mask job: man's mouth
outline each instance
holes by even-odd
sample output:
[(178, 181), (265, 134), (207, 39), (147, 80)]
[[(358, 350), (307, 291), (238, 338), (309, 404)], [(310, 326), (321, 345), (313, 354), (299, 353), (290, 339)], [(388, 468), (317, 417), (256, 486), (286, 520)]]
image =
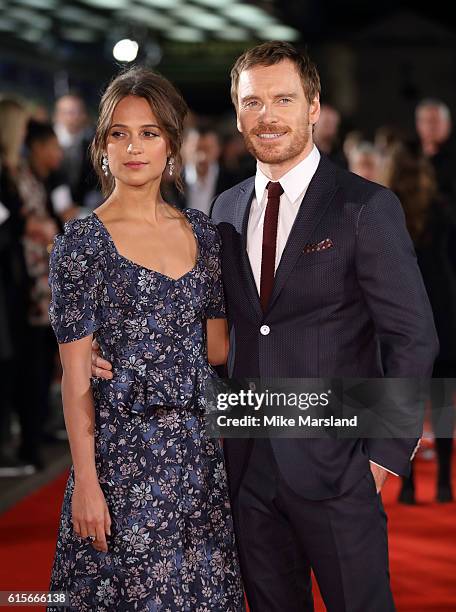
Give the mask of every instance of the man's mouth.
[(279, 132), (277, 133), (260, 133), (256, 134), (257, 137), (261, 139), (268, 140), (273, 140), (279, 138), (284, 135), (285, 135), (286, 132)]

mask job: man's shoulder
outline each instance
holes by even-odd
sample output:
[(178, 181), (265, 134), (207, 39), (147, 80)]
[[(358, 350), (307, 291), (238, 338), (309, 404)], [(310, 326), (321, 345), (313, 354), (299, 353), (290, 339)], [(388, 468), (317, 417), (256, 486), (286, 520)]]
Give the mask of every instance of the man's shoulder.
[(212, 207), (211, 216), (215, 223), (222, 221), (222, 216), (225, 217), (235, 211), (234, 208), (240, 193), (248, 191), (254, 188), (255, 177), (253, 176), (240, 182), (219, 194), (215, 197)]

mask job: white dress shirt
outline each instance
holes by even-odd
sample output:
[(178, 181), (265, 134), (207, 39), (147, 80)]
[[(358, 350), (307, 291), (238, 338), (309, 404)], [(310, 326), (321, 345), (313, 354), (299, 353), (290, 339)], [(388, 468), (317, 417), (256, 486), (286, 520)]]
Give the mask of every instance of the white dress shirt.
[[(320, 154), (315, 144), (309, 155), (281, 177), (279, 181), (284, 191), (280, 198), (280, 203), (277, 234), (275, 271), (278, 266), (300, 206), (310, 183), (318, 167), (320, 159)], [(255, 193), (250, 210), (247, 231), (247, 252), (258, 292), (260, 294), (260, 288), (262, 249), (264, 219), (267, 201), (267, 192), (266, 187), (270, 180), (257, 166), (255, 181)], [(370, 462), (397, 476), (397, 474), (373, 461)]]
[(199, 178), (196, 169), (194, 165), (188, 164), (185, 168), (185, 177), (187, 200), (186, 204), (188, 208), (200, 210), (209, 216), (212, 200), (216, 194), (217, 183), (219, 172), (219, 166), (216, 162), (209, 165), (207, 175), (203, 180)]
[[(284, 191), (281, 196), (278, 221), (276, 251), (275, 271), (278, 266), (292, 227), (309, 184), (317, 169), (320, 159), (320, 154), (315, 144), (309, 155), (281, 177), (279, 181)], [(270, 179), (257, 167), (255, 182), (255, 194), (251, 205), (247, 230), (247, 251), (258, 292), (260, 292), (261, 262), (262, 256), (263, 226), (268, 194), (266, 188)]]

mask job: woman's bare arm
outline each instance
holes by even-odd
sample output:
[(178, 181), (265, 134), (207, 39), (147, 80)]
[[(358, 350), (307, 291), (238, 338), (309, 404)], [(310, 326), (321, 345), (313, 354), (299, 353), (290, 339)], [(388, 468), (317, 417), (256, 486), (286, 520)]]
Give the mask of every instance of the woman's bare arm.
[[(222, 365), (226, 363), (229, 347), (229, 343), (228, 328), (226, 319), (218, 318), (220, 319), (207, 319), (207, 344), (208, 360), (211, 365)], [(91, 362), (91, 370), (92, 376), (107, 379), (112, 379), (112, 365), (101, 357), (98, 344), (94, 341), (92, 345)]]
[(94, 406), (90, 382), (91, 374), (91, 349), (92, 335), (79, 340), (58, 345), (63, 369), (62, 386), (62, 393), (65, 423), (68, 434), (73, 463), (75, 482), (72, 504), (74, 529), (81, 537), (96, 536), (94, 547), (98, 550), (107, 551), (106, 533), (110, 533), (110, 517), (103, 493), (99, 485), (95, 462), (95, 452), (94, 433), (95, 423)]
[(211, 365), (222, 365), (226, 363), (228, 355), (229, 345), (229, 341), (227, 319), (207, 319), (207, 340), (208, 360)]

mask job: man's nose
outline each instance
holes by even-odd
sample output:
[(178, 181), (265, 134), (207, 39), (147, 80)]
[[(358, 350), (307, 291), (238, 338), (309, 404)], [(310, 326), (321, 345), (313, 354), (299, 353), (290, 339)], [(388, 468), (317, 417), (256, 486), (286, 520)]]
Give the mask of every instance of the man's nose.
[(264, 122), (271, 123), (275, 123), (278, 121), (277, 114), (277, 110), (273, 104), (269, 104), (264, 104), (262, 109), (261, 112), (261, 117)]

